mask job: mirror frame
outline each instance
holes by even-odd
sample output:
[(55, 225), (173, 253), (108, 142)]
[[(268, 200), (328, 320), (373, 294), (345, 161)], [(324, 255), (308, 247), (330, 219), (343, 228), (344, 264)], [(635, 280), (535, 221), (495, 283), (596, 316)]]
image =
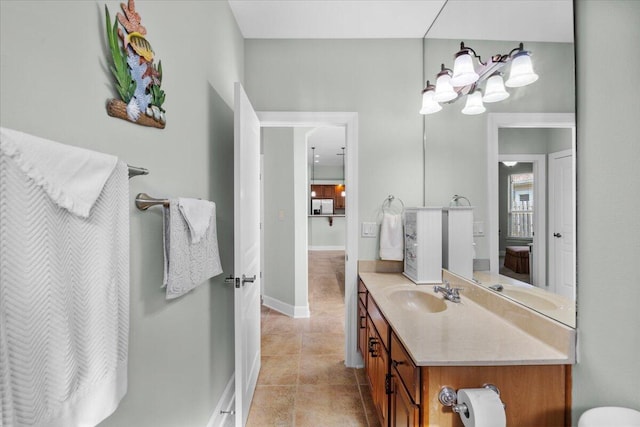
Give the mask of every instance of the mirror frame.
[(573, 216), (574, 220), (573, 229), (573, 276), (575, 281), (574, 292), (574, 302), (576, 295), (577, 280), (576, 273), (576, 243), (577, 239), (576, 228), (576, 145), (576, 122), (574, 113), (489, 113), (487, 120), (487, 191), (488, 199), (487, 208), (489, 247), (490, 273), (499, 274), (498, 256), (499, 246), (499, 238), (497, 230), (499, 229), (498, 208), (498, 190), (496, 184), (498, 180), (499, 140), (499, 128), (572, 128), (572, 150), (574, 154), (572, 161), (574, 178), (573, 183)]

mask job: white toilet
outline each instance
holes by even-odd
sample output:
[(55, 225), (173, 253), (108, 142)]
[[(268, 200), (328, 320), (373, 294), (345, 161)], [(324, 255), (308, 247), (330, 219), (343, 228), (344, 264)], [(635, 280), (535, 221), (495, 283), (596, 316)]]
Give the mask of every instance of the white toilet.
[(581, 415), (578, 422), (578, 427), (640, 427), (640, 411), (628, 408), (620, 407), (599, 407), (588, 410)]

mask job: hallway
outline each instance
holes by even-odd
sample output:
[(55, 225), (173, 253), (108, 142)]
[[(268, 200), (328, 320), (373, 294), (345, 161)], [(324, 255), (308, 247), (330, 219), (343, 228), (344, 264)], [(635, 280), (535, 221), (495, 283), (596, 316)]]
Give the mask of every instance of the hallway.
[(307, 427), (379, 426), (374, 410), (363, 369), (345, 368), (344, 363), (344, 251), (309, 251), (309, 299), (311, 318), (294, 319), (266, 307), (262, 308), (262, 366), (249, 416), (247, 427), (284, 426)]

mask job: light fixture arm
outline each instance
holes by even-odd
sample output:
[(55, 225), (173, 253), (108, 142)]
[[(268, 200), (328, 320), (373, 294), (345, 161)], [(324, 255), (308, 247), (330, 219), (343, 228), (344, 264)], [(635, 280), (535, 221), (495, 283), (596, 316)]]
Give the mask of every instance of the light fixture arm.
[(473, 54), (474, 58), (476, 58), (480, 64), (482, 64), (484, 66), (488, 65), (486, 63), (482, 61), (481, 56), (477, 54), (473, 48), (465, 46), (463, 40), (460, 44), (460, 52), (458, 53), (465, 51), (474, 53)]

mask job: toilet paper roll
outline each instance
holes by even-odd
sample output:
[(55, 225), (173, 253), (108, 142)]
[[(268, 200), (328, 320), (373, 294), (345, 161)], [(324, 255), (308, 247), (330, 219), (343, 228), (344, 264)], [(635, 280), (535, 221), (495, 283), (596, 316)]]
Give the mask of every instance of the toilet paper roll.
[(475, 389), (459, 389), (457, 396), (457, 403), (460, 404), (464, 403), (467, 407), (467, 413), (459, 413), (465, 427), (506, 427), (506, 417), (503, 404), (498, 394), (494, 390), (483, 388)]

